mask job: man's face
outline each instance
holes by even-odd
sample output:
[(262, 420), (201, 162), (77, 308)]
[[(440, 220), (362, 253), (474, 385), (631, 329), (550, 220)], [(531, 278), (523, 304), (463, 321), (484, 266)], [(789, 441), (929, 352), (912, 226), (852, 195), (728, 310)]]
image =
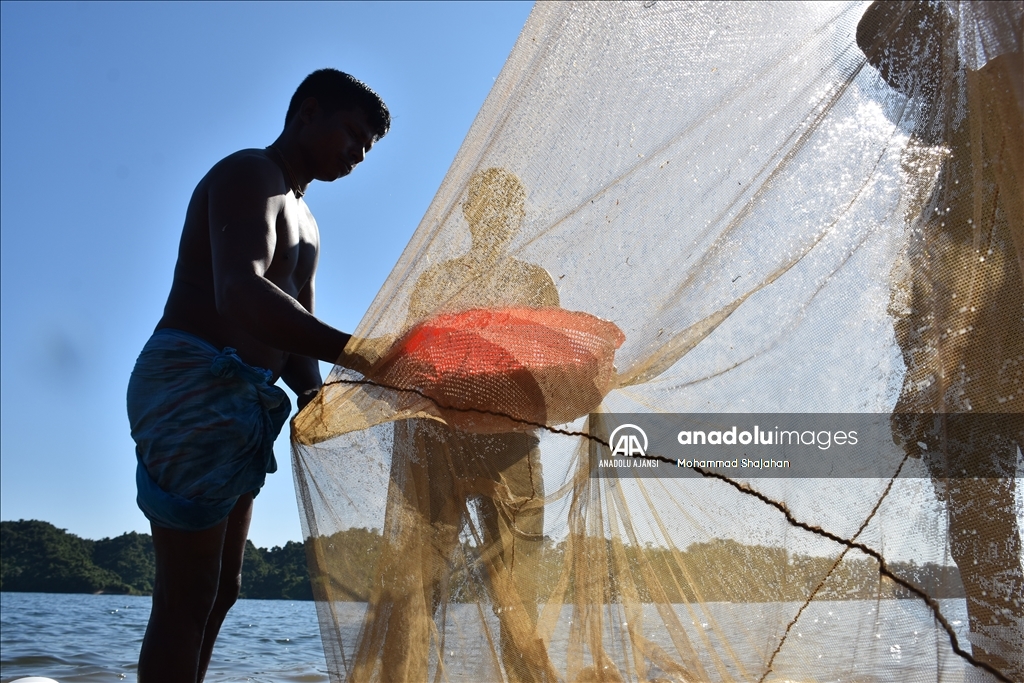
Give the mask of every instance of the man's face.
[(363, 160), (373, 144), (374, 134), (367, 122), (365, 114), (360, 110), (340, 110), (327, 115), (318, 106), (312, 114), (307, 124), (303, 129), (301, 138), (306, 151), (309, 167), (317, 180), (330, 182), (347, 175)]

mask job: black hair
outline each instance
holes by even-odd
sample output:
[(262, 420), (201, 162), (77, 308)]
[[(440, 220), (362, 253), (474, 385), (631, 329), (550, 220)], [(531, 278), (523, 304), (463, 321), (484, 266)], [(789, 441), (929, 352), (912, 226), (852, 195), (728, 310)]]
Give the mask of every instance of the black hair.
[(346, 73), (330, 68), (315, 71), (307, 76), (298, 87), (290, 101), (286, 115), (285, 127), (296, 114), (303, 101), (310, 97), (315, 98), (320, 106), (326, 114), (332, 114), (337, 111), (358, 109), (364, 113), (376, 139), (383, 137), (390, 128), (390, 113), (380, 96), (364, 83)]

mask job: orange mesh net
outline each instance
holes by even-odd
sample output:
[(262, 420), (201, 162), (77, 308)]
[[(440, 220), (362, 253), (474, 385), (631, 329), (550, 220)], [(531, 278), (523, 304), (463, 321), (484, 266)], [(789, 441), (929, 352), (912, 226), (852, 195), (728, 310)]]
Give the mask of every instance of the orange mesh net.
[(414, 326), (396, 343), (372, 373), (371, 380), (393, 389), (416, 391), (435, 402), (445, 422), (455, 427), (476, 433), (496, 433), (570, 422), (596, 409), (611, 387), (614, 376), (613, 355), (625, 337), (614, 324), (583, 313), (552, 309), (509, 308), (496, 310), (476, 309), (456, 314), (442, 314)]

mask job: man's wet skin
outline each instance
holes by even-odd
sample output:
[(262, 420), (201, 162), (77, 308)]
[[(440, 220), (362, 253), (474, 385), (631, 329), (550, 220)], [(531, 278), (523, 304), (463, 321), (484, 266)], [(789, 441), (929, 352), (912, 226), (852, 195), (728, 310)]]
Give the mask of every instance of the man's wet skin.
[[(249, 149), (232, 154), (215, 165), (196, 187), (187, 210), (172, 287), (158, 328), (173, 328), (192, 333), (220, 348), (233, 347), (248, 364), (269, 369), (277, 379), (285, 370), (291, 354), (278, 349), (295, 345), (292, 325), (316, 327), (292, 310), (297, 302), (307, 314), (313, 311), (315, 270), (319, 248), (318, 226), (301, 196), (312, 179), (330, 182), (349, 174), (371, 148), (374, 136), (362, 111), (340, 111), (328, 116), (316, 107), (308, 115), (312, 122), (303, 131), (316, 136), (314, 152), (286, 132), (268, 149)], [(338, 332), (330, 345), (311, 345), (304, 355), (330, 362), (336, 361), (348, 337)], [(257, 307), (262, 319), (273, 310), (272, 326), (258, 338), (246, 331)]]

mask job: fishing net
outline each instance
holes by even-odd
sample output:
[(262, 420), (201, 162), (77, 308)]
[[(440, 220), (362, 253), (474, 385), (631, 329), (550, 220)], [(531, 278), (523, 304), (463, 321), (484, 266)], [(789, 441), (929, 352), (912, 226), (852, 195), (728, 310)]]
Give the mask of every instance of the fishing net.
[[(366, 376), (335, 366), (319, 396), (293, 422), (294, 470), (311, 573), (330, 674), (334, 681), (956, 681), (1024, 679), (1019, 476), (1024, 407), (1024, 260), (1021, 3), (602, 3), (538, 3), (418, 229), (357, 330), (349, 349), (374, 364)], [(689, 419), (727, 444), (752, 438), (736, 421), (755, 415), (754, 445), (777, 439), (786, 420), (862, 420), (880, 437), (831, 462), (835, 476), (761, 475), (680, 457), (654, 429), (626, 433), (622, 417), (666, 419), (690, 443)]]

